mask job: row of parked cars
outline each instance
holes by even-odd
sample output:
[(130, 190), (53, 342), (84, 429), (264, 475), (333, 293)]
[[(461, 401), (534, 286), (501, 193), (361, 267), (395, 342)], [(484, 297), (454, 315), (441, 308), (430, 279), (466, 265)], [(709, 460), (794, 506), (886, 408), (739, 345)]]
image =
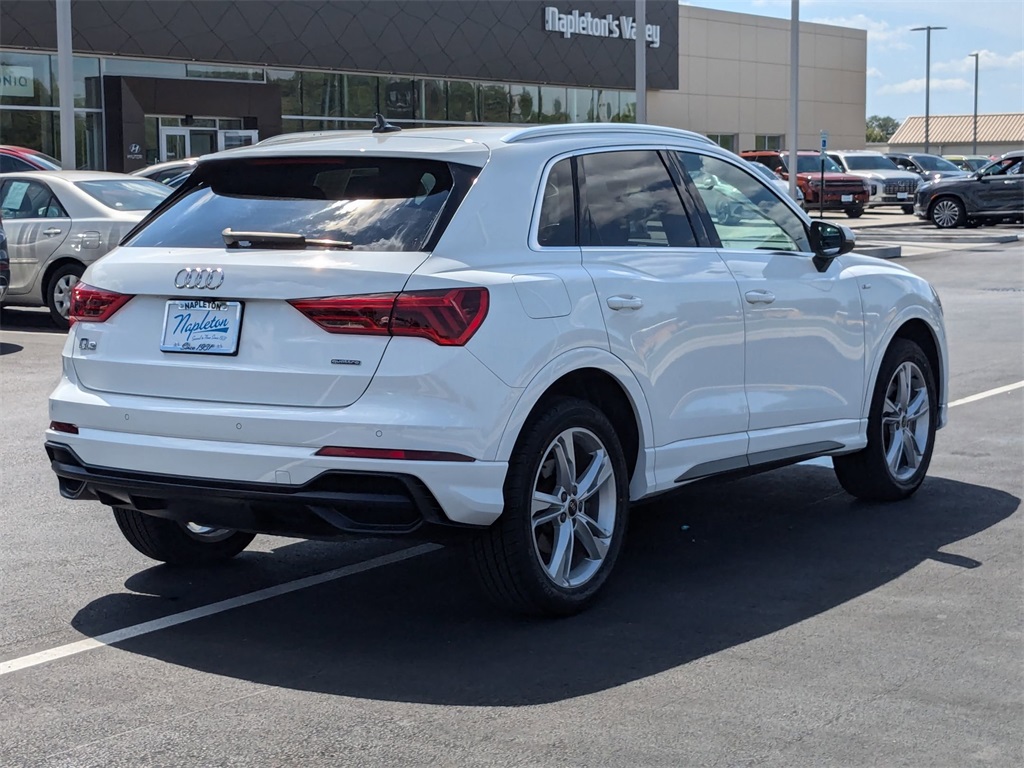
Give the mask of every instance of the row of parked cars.
[[(861, 216), (866, 208), (897, 206), (905, 213), (929, 220), (940, 228), (1019, 221), (1024, 213), (1024, 178), (1021, 174), (1020, 151), (992, 160), (978, 156), (957, 156), (951, 159), (923, 153), (882, 153), (864, 150), (842, 150), (833, 152), (801, 151), (797, 154), (797, 184), (802, 193), (802, 203), (806, 209), (844, 210), (851, 219)], [(765, 166), (783, 180), (789, 179), (789, 152), (779, 150), (743, 151), (742, 157)]]

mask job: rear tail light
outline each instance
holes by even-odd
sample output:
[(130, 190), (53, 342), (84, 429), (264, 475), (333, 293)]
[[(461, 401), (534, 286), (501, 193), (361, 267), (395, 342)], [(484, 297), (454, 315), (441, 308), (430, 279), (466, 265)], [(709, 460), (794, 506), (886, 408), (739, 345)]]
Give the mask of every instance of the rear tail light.
[(425, 337), (438, 345), (459, 346), (466, 344), (479, 328), (486, 316), (489, 304), (489, 294), (485, 287), (462, 287), (457, 288), (396, 293), (294, 300), (289, 303), (328, 333)]
[(121, 307), (131, 299), (133, 295), (128, 295), (96, 288), (79, 281), (73, 286), (69, 312), (69, 320), (71, 324), (77, 321), (104, 322), (108, 319)]

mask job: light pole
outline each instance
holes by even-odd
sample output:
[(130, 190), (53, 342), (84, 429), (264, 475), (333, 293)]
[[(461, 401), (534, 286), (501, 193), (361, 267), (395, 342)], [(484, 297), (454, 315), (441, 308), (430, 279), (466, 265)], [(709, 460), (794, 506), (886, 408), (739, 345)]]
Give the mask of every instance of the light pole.
[(635, 0), (635, 21), (636, 25), (635, 48), (635, 76), (636, 108), (635, 123), (647, 123), (647, 107), (646, 76), (647, 72), (646, 57), (647, 50), (646, 33), (646, 0)]
[(968, 55), (975, 58), (974, 102), (973, 121), (973, 133), (972, 154), (977, 154), (977, 130), (978, 108), (978, 82), (979, 60), (980, 52), (975, 52)]
[(933, 26), (929, 26), (914, 28), (910, 31), (926, 31), (926, 92), (925, 115), (925, 154), (930, 152), (929, 130), (930, 112), (930, 38), (932, 30), (943, 30), (948, 28)]

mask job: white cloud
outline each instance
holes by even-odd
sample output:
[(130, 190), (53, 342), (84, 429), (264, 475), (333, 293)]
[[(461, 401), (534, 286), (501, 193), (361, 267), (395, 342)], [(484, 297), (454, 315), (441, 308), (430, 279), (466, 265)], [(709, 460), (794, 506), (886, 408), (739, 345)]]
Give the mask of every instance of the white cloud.
[[(1010, 69), (1021, 70), (1024, 66), (1024, 49), (1006, 56), (984, 49), (979, 52), (979, 70), (1004, 69)], [(974, 57), (966, 56), (961, 59), (932, 64), (932, 71), (942, 73), (965, 73), (974, 71), (975, 64)]]
[(869, 78), (879, 78), (884, 77), (882, 73), (878, 68), (874, 67), (869, 67), (866, 72), (866, 76)]
[(811, 22), (836, 26), (856, 28), (867, 30), (867, 43), (881, 50), (891, 49), (895, 50), (906, 49), (911, 47), (907, 41), (909, 30), (905, 28), (890, 26), (888, 22), (872, 19), (864, 14), (857, 14), (853, 16), (809, 19)]
[[(925, 78), (920, 78), (883, 86), (876, 91), (878, 95), (900, 95), (921, 93), (925, 91), (926, 82)], [(933, 92), (948, 92), (968, 90), (972, 87), (967, 81), (961, 78), (943, 79), (936, 79), (932, 78), (930, 86)]]

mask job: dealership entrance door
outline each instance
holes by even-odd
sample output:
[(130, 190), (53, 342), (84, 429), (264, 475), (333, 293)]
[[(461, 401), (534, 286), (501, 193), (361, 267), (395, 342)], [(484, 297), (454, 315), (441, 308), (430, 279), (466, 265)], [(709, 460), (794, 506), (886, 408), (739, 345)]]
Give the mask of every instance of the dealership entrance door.
[[(197, 118), (191, 120), (191, 125), (182, 125), (188, 120), (161, 118), (159, 132), (159, 158), (161, 162), (199, 156), (226, 149), (254, 144), (259, 140), (258, 131), (235, 128), (233, 124), (241, 122), (237, 119)], [(180, 125), (168, 125), (172, 120)]]

